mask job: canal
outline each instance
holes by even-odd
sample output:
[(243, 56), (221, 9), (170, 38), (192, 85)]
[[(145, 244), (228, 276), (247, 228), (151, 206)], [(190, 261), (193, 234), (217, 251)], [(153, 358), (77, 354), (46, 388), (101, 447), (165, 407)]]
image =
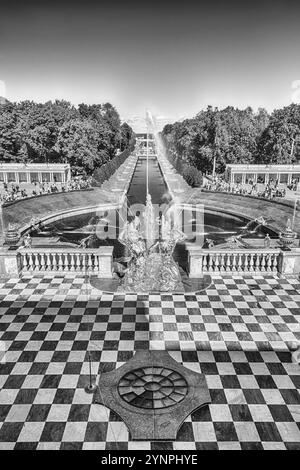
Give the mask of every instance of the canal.
[[(137, 162), (136, 166), (127, 195), (129, 205), (136, 204), (146, 204), (147, 180), (147, 157), (140, 157)], [(149, 192), (151, 196), (153, 204), (161, 204), (163, 201), (163, 197), (167, 191), (167, 187), (163, 177), (156, 157), (149, 157), (148, 162), (148, 184)]]

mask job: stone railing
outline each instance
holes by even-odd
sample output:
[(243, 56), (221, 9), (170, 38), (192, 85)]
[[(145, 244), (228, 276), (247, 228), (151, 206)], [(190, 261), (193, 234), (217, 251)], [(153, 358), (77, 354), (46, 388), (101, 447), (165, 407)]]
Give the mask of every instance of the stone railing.
[(226, 249), (228, 250), (214, 248), (210, 249), (202, 249), (198, 246), (190, 245), (187, 247), (189, 258), (189, 273), (190, 277), (197, 277), (205, 273), (230, 273), (234, 272), (241, 273), (266, 273), (271, 272), (276, 273), (280, 270), (281, 262), (281, 250), (277, 248), (269, 249)]
[(19, 264), (19, 270), (21, 274), (29, 273), (32, 274), (44, 274), (49, 273), (66, 274), (71, 273), (94, 274), (101, 278), (111, 278), (113, 269), (112, 260), (113, 246), (107, 246), (96, 249), (68, 248), (57, 248), (53, 247), (49, 248), (18, 248)]

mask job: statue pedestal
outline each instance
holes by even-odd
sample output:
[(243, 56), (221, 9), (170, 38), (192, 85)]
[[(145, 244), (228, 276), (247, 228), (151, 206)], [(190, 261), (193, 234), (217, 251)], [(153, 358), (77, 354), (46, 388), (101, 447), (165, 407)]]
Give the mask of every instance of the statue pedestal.
[(15, 250), (10, 250), (8, 247), (4, 246), (5, 247), (0, 247), (0, 278), (6, 278), (19, 277), (19, 269), (17, 255), (17, 251)]
[(98, 277), (101, 278), (112, 278), (113, 274), (113, 246), (103, 246), (105, 247), (101, 247), (97, 250), (97, 254), (99, 262), (99, 266)]
[(293, 248), (292, 250), (288, 251), (282, 251), (281, 254), (281, 258), (280, 262), (279, 271), (281, 274), (288, 275), (299, 275), (300, 271), (300, 248)]
[(203, 267), (202, 269), (203, 263), (203, 254), (199, 245), (191, 244), (186, 244), (186, 246), (188, 253), (189, 276), (191, 278), (198, 278), (202, 276), (203, 276)]

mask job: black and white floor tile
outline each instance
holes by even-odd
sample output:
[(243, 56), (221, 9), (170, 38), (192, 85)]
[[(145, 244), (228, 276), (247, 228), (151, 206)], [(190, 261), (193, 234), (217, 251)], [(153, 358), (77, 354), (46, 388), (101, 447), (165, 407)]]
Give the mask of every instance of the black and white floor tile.
[[(214, 276), (211, 286), (200, 294), (153, 294), (147, 295), (102, 293), (90, 287), (83, 278), (69, 277), (53, 277), (49, 276), (13, 279), (0, 283), (0, 340), (2, 348), (0, 368), (0, 449), (193, 449), (300, 449), (300, 366), (292, 362), (290, 348), (300, 340), (300, 281), (295, 278), (281, 278), (274, 276)], [(84, 387), (88, 382), (88, 351), (91, 352), (93, 371), (98, 380), (101, 373), (120, 366), (130, 358), (137, 349), (169, 350), (173, 358), (192, 370), (205, 374), (213, 403), (195, 412), (182, 424), (175, 442), (140, 442), (131, 440), (126, 427), (114, 413), (103, 406), (92, 404), (92, 396), (85, 393)]]

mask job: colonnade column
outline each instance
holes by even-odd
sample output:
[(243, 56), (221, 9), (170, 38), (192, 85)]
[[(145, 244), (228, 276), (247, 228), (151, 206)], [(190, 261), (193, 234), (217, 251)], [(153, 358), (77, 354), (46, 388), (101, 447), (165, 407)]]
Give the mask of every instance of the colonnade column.
[(268, 184), (269, 180), (269, 174), (267, 173), (265, 173), (265, 184)]

